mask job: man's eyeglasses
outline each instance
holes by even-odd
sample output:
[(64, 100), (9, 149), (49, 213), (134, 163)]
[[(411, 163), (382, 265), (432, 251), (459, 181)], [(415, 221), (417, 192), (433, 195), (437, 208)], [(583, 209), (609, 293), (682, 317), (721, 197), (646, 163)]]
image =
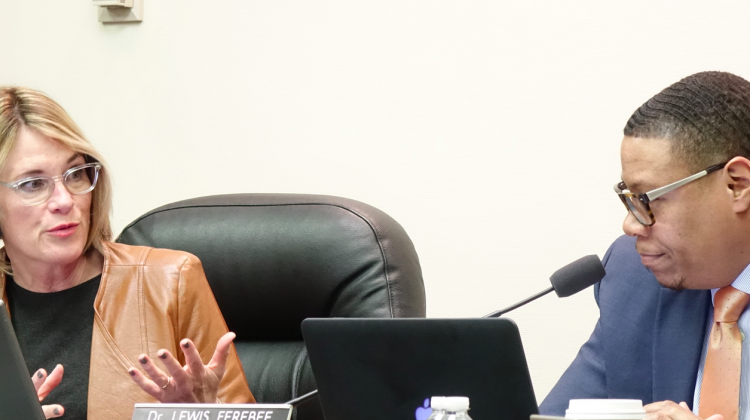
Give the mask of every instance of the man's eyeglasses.
[(56, 180), (61, 180), (66, 189), (73, 195), (80, 195), (90, 192), (95, 188), (98, 178), (99, 172), (102, 167), (100, 163), (96, 162), (81, 165), (71, 168), (61, 175), (50, 177), (32, 177), (26, 178), (10, 183), (6, 183), (0, 182), (0, 185), (13, 189), (24, 206), (33, 206), (46, 201), (53, 195)]
[(652, 226), (655, 222), (654, 216), (650, 208), (650, 202), (680, 187), (705, 176), (713, 172), (724, 168), (728, 162), (724, 162), (716, 165), (711, 166), (700, 172), (662, 187), (653, 190), (646, 193), (638, 194), (630, 193), (627, 189), (627, 187), (623, 181), (616, 184), (614, 189), (626, 207), (636, 218), (640, 223), (646, 226)]

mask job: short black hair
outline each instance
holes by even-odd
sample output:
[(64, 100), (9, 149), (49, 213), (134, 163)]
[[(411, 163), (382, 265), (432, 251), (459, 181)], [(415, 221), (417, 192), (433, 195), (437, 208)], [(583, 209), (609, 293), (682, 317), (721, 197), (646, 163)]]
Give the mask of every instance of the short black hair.
[(672, 141), (672, 152), (684, 160), (690, 170), (697, 171), (711, 165), (727, 161), (736, 156), (743, 156), (750, 159), (750, 82), (731, 73), (711, 71), (691, 75), (668, 87), (650, 99), (634, 112), (624, 128), (624, 135), (630, 137), (666, 139)]

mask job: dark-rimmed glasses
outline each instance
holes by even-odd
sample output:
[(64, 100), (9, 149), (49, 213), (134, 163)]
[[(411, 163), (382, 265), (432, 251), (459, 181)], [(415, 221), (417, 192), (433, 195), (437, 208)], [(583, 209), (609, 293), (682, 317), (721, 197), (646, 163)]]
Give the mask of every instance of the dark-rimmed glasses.
[(10, 183), (6, 183), (0, 182), (0, 185), (13, 189), (24, 206), (32, 206), (40, 204), (48, 200), (53, 195), (56, 180), (61, 180), (66, 189), (73, 195), (78, 195), (85, 194), (92, 191), (95, 187), (98, 179), (99, 172), (102, 166), (97, 162), (80, 165), (71, 168), (61, 175), (50, 177), (29, 177)]
[(646, 193), (638, 194), (630, 193), (627, 189), (627, 187), (623, 181), (615, 184), (614, 189), (626, 207), (642, 225), (648, 226), (652, 226), (655, 222), (654, 216), (650, 208), (650, 202), (680, 187), (705, 176), (713, 172), (724, 168), (728, 162), (724, 162), (709, 167), (700, 172), (662, 187), (653, 190)]

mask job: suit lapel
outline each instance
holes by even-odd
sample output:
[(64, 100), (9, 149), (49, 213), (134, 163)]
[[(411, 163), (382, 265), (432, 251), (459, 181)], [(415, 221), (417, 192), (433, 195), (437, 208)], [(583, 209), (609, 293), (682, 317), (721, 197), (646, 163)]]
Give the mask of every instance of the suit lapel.
[(693, 397), (703, 344), (709, 308), (711, 303), (709, 290), (691, 290), (675, 291), (661, 287), (654, 328), (653, 367), (653, 401), (671, 400), (677, 402), (685, 401), (692, 407)]

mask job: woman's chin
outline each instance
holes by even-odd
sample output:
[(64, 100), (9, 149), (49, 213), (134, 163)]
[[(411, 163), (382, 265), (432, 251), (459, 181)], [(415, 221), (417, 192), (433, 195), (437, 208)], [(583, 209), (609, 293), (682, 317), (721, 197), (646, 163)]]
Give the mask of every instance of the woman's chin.
[(67, 244), (56, 244), (56, 246), (48, 246), (43, 249), (37, 259), (47, 264), (61, 265), (62, 266), (72, 264), (78, 261), (83, 254), (83, 248), (85, 244), (81, 240), (80, 242)]

